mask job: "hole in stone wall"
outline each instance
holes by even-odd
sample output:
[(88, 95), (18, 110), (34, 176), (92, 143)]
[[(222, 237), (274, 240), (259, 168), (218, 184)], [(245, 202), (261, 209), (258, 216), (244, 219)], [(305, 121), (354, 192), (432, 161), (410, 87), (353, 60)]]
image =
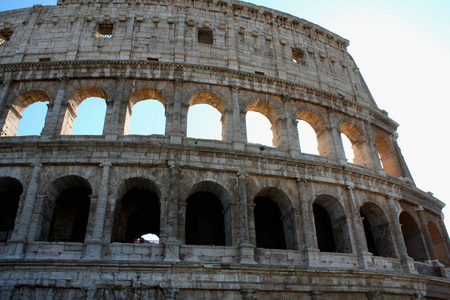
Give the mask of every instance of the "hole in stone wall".
[(302, 153), (307, 153), (317, 155), (319, 155), (318, 145), (316, 133), (309, 123), (305, 121), (301, 120), (299, 120), (297, 124), (298, 134), (299, 132), (299, 138), (301, 150)]
[(334, 235), (331, 223), (331, 219), (326, 209), (321, 206), (317, 204), (313, 204), (313, 210), (315, 225), (317, 241), (319, 250), (325, 252), (336, 252), (336, 247)]
[(13, 33), (13, 30), (5, 30), (7, 29), (0, 31), (0, 45), (8, 44), (10, 41), (11, 37)]
[(299, 49), (294, 49), (296, 48), (292, 49), (292, 60), (294, 63), (304, 65), (305, 63), (305, 55), (303, 51)]
[(401, 229), (407, 250), (408, 255), (415, 260), (420, 261), (424, 261), (428, 259), (425, 248), (420, 231), (419, 227), (414, 219), (410, 214), (406, 212), (402, 212), (399, 217), (399, 221), (401, 225)]
[(348, 161), (352, 163), (354, 162), (354, 158), (355, 158), (354, 152), (352, 148), (352, 144), (350, 140), (345, 134), (341, 133), (341, 138), (344, 150), (345, 156), (347, 160)]
[(22, 185), (15, 179), (6, 177), (2, 177), (0, 180), (0, 203), (1, 207), (0, 214), (0, 242), (4, 242), (8, 241), (11, 237), (14, 228), (20, 197), (23, 191)]
[(198, 42), (200, 43), (209, 44), (213, 44), (213, 31), (209, 29), (199, 29), (198, 32)]
[(246, 115), (246, 121), (247, 141), (250, 143), (255, 143), (264, 145), (269, 146), (273, 146), (273, 138), (272, 125), (268, 118), (262, 114), (258, 112), (248, 111)]
[(112, 38), (114, 26), (114, 24), (108, 23), (101, 23), (99, 24), (98, 25), (98, 31), (97, 31), (95, 36), (97, 37), (106, 38)]

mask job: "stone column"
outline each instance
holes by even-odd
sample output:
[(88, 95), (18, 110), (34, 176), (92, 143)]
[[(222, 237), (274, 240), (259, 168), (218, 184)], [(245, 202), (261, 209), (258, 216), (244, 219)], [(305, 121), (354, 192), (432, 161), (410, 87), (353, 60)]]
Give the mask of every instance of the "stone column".
[(377, 144), (376, 145), (374, 134), (373, 134), (369, 120), (365, 120), (364, 125), (364, 129), (369, 153), (369, 157), (371, 164), (372, 168), (376, 170), (376, 172), (380, 175), (385, 175), (385, 172), (382, 166), (378, 153)]
[(0, 92), (0, 114), (4, 116), (5, 112), (3, 112), (3, 108), (4, 108), (7, 97), (9, 93), (10, 89), (12, 85), (12, 81), (10, 80), (5, 80), (3, 83), (3, 87), (1, 91)]
[(449, 236), (444, 223), (444, 215), (442, 214), (440, 218), (438, 220), (438, 224), (442, 233), (443, 236), (442, 237), (443, 239), (448, 252), (450, 252), (450, 241)]
[(305, 179), (297, 178), (297, 187), (300, 204), (300, 212), (302, 220), (302, 227), (304, 243), (304, 248), (307, 261), (307, 266), (320, 266), (320, 250), (317, 248), (315, 236), (315, 222), (312, 207), (309, 203), (308, 195), (306, 192), (306, 188), (305, 183), (307, 182)]
[(41, 140), (49, 140), (58, 135), (60, 135), (61, 132), (57, 130), (57, 126), (61, 111), (61, 107), (66, 95), (66, 88), (69, 81), (67, 76), (57, 78), (61, 81), (60, 82), (56, 97), (52, 105), (49, 105), (49, 109), (51, 106), (51, 109), (47, 115), (45, 122), (45, 126), (41, 134)]
[[(110, 173), (112, 165), (109, 163), (104, 163), (100, 165), (102, 168), (102, 176), (98, 194), (98, 197), (94, 216), (90, 217), (90, 224), (93, 224), (93, 228), (88, 237), (87, 235), (85, 242), (87, 245), (85, 256), (85, 259), (101, 259), (101, 253), (103, 241), (103, 233), (106, 213), (108, 201), (109, 187), (109, 181)], [(92, 223), (92, 217), (94, 218)]]
[(294, 119), (291, 113), (292, 109), (290, 102), (290, 95), (286, 94), (283, 94), (282, 97), (283, 106), (284, 110), (286, 131), (286, 139), (285, 137), (286, 149), (288, 150), (291, 157), (299, 157), (300, 151), (299, 139), (298, 134), (298, 129), (293, 126), (296, 122), (295, 116)]
[(171, 102), (172, 106), (168, 107), (167, 115), (168, 120), (166, 120), (168, 126), (170, 123), (170, 128), (166, 128), (166, 133), (169, 137), (170, 143), (181, 144), (183, 139), (186, 135), (186, 124), (182, 124), (183, 117), (182, 114), (183, 88), (183, 78), (179, 77), (175, 79), (174, 88), (173, 98)]
[(330, 142), (330, 146), (332, 149), (332, 157), (336, 158), (342, 165), (346, 165), (347, 164), (347, 160), (345, 154), (344, 148), (342, 142), (341, 135), (340, 137), (341, 132), (339, 128), (337, 126), (336, 122), (334, 118), (334, 109), (329, 107), (328, 112), (328, 116), (330, 127), (331, 128), (327, 128)]
[(398, 250), (404, 272), (407, 273), (417, 274), (417, 271), (415, 270), (414, 261), (411, 257), (408, 256), (406, 245), (403, 236), (401, 229), (401, 225), (399, 221), (398, 213), (401, 209), (398, 199), (394, 199), (394, 198), (388, 195), (387, 199), (389, 207), (389, 211), (391, 216), (394, 236)]
[(233, 84), (230, 86), (231, 92), (231, 96), (233, 113), (233, 117), (232, 121), (234, 125), (233, 142), (234, 149), (239, 150), (244, 150), (246, 142), (246, 130), (245, 117), (243, 123), (242, 121), (240, 108), (239, 101), (239, 92), (240, 86)]
[(175, 262), (180, 261), (179, 257), (179, 253), (181, 244), (180, 240), (178, 236), (178, 208), (179, 194), (181, 175), (181, 165), (173, 161), (169, 161), (168, 164), (170, 180), (169, 183), (169, 194), (167, 198), (166, 208), (163, 215), (166, 215), (166, 226), (167, 238), (164, 242), (165, 250), (164, 257), (164, 261), (168, 261)]
[(396, 154), (398, 163), (399, 163), (402, 175), (402, 177), (407, 178), (411, 181), (411, 183), (415, 185), (414, 182), (413, 178), (409, 170), (407, 165), (401, 152), (401, 150), (397, 143), (398, 135), (399, 134), (395, 133), (391, 135), (391, 140), (393, 145), (394, 151)]
[(417, 212), (419, 219), (420, 226), (420, 230), (425, 239), (425, 243), (426, 247), (430, 260), (437, 260), (437, 255), (435, 251), (433, 242), (428, 230), (427, 221), (424, 211), (424, 210), (423, 206), (418, 205), (420, 206), (415, 207), (415, 211)]
[(239, 222), (240, 226), (239, 237), (240, 245), (240, 263), (253, 264), (255, 263), (254, 256), (255, 245), (250, 242), (249, 225), (249, 208), (247, 196), (247, 183), (246, 178), (250, 175), (243, 171), (237, 172), (238, 191), (240, 206)]
[(31, 222), (33, 212), (37, 196), (39, 185), (39, 179), (43, 168), (42, 164), (38, 163), (33, 165), (33, 169), (31, 178), (29, 183), (25, 200), (23, 208), (20, 217), (19, 226), (17, 232), (16, 237), (8, 242), (8, 246), (6, 250), (6, 257), (11, 258), (19, 259), (23, 258), (24, 254), (24, 246), (27, 241), (27, 237)]
[(354, 239), (357, 253), (359, 258), (360, 268), (365, 269), (374, 269), (373, 262), (373, 257), (372, 253), (368, 252), (367, 242), (364, 230), (363, 222), (363, 218), (361, 218), (359, 211), (356, 204), (356, 198), (354, 192), (354, 187), (350, 185), (347, 186), (348, 196), (350, 206), (351, 216), (352, 225), (354, 233)]
[(118, 136), (124, 134), (125, 119), (123, 114), (126, 114), (126, 112), (121, 111), (121, 107), (123, 100), (124, 91), (126, 79), (123, 75), (117, 77), (114, 93), (113, 95), (114, 99), (106, 101), (107, 105), (107, 109), (105, 118), (104, 133), (106, 140), (112, 141), (117, 140)]

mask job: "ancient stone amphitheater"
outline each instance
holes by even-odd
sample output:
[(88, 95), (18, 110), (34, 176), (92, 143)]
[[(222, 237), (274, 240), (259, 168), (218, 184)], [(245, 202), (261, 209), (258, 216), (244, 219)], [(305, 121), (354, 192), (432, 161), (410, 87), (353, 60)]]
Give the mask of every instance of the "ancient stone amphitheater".
[[(43, 6), (0, 12), (0, 271), (1, 299), (395, 299), (448, 299), (450, 294), (450, 243), (442, 218), (442, 202), (416, 187), (397, 144), (396, 123), (378, 108), (347, 48), (350, 42), (324, 28), (288, 14), (234, 0), (59, 0), (56, 6)], [(149, 98), (165, 105), (165, 135), (127, 135), (133, 105)], [(188, 109), (197, 104), (209, 104), (222, 114), (222, 140), (197, 139), (186, 136)], [(78, 106), (89, 97), (103, 97), (107, 107), (103, 135), (71, 135)], [(39, 136), (15, 136), (24, 110), (35, 102), (49, 102), (44, 128)], [(245, 117), (248, 111), (259, 112), (271, 121), (274, 147), (248, 143)], [(308, 122), (316, 133), (319, 155), (303, 153), (296, 124), (299, 120)], [(346, 135), (353, 145), (354, 161), (347, 162), (341, 136)], [(135, 243), (146, 232), (160, 236), (160, 243)]]

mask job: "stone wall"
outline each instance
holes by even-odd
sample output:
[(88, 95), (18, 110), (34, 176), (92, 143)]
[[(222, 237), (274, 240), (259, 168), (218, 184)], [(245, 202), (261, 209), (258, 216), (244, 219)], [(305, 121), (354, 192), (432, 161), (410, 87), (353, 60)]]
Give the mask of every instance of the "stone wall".
[[(314, 24), (280, 12), (237, 1), (181, 1), (62, 0), (55, 6), (0, 12), (0, 108), (0, 198), (5, 208), (0, 217), (1, 299), (14, 299), (34, 297), (127, 299), (132, 298), (177, 299), (217, 298), (234, 299), (362, 299), (396, 299), (449, 298), (450, 243), (442, 218), (443, 203), (415, 186), (396, 140), (396, 123), (377, 107), (346, 47), (346, 40)], [(128, 125), (134, 104), (147, 99), (159, 100), (165, 108), (165, 135), (128, 135)], [(222, 141), (186, 137), (188, 108), (198, 104), (209, 104), (222, 114)], [(72, 136), (72, 128), (78, 106), (88, 97), (104, 98), (107, 108), (103, 135)], [(32, 103), (49, 101), (44, 129), (40, 136), (15, 136), (23, 111)], [(246, 112), (259, 111), (272, 122), (273, 147), (247, 143)], [(316, 133), (320, 155), (302, 153), (296, 123), (299, 119), (308, 122)], [(345, 134), (352, 142), (355, 159), (351, 163), (346, 160), (340, 134)], [(130, 242), (147, 232), (159, 235), (159, 244)]]

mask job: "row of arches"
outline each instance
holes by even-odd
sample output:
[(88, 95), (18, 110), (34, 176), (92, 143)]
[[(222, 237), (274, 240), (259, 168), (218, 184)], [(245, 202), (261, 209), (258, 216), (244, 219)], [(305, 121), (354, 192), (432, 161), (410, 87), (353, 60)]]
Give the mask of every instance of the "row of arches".
[[(46, 191), (45, 199), (37, 209), (42, 217), (37, 225), (40, 230), (38, 240), (52, 242), (84, 242), (87, 233), (92, 212), (92, 188), (87, 180), (79, 176), (69, 175), (57, 179), (50, 184)], [(227, 190), (217, 183), (203, 180), (192, 187), (184, 204), (184, 243), (190, 245), (234, 246), (233, 236), (236, 230), (232, 200)], [(113, 208), (113, 228), (110, 234), (110, 242), (132, 243), (148, 234), (159, 236), (162, 234), (162, 205), (164, 200), (158, 187), (154, 182), (145, 178), (138, 177), (128, 179), (119, 187), (118, 196)], [(254, 244), (259, 248), (294, 250), (301, 250), (298, 223), (293, 203), (285, 193), (278, 188), (270, 187), (261, 189), (254, 197), (250, 222), (254, 222)], [(310, 208), (313, 217), (316, 248), (323, 252), (354, 253), (355, 251), (351, 236), (351, 219), (347, 215), (343, 203), (333, 195), (323, 194), (315, 198)], [(393, 224), (389, 219), (388, 215), (378, 204), (369, 201), (364, 203), (359, 209), (367, 250), (377, 256), (397, 258), (399, 254), (393, 236)], [(0, 235), (2, 243), (8, 241), (12, 234), (23, 188), (19, 181), (10, 177), (1, 177), (0, 182), (0, 196), (2, 208), (0, 212)], [(415, 217), (407, 211), (402, 211), (398, 218), (406, 247), (409, 256), (418, 261), (429, 260), (422, 232)], [(448, 250), (438, 226), (430, 220), (427, 225), (437, 257), (443, 264), (450, 265)]]
[[(245, 107), (240, 107), (238, 119), (243, 120), (245, 128), (237, 129), (236, 118), (229, 117), (233, 110), (224, 98), (213, 92), (195, 92), (188, 100), (186, 112), (186, 124), (181, 120), (177, 120), (180, 128), (188, 127), (185, 134), (189, 137), (224, 140), (229, 140), (236, 137), (229, 137), (230, 129), (235, 136), (242, 131), (242, 137), (248, 142), (287, 149), (288, 147), (301, 148), (301, 152), (324, 156), (344, 157), (356, 164), (368, 167), (377, 167), (373, 160), (379, 160), (386, 173), (398, 177), (402, 175), (395, 145), (385, 133), (378, 131), (371, 143), (371, 133), (366, 133), (367, 129), (344, 117), (334, 126), (329, 119), (329, 115), (311, 107), (301, 109), (297, 112), (286, 108), (281, 100), (260, 99), (248, 102)], [(126, 112), (119, 117), (120, 134), (165, 134), (168, 127), (176, 125), (173, 120), (166, 121), (166, 117), (176, 110), (175, 104), (168, 105), (167, 95), (161, 90), (145, 88), (138, 90), (131, 94), (127, 102), (121, 102), (122, 108), (115, 108), (104, 89), (88, 85), (75, 91), (62, 106), (59, 116), (55, 116), (56, 105), (43, 90), (32, 90), (21, 94), (13, 100), (8, 110), (3, 112), (2, 136), (15, 136), (21, 123), (25, 123), (27, 119), (21, 120), (23, 113), (32, 124), (23, 126), (29, 128), (41, 128), (37, 123), (47, 128), (56, 127), (60, 135), (81, 134), (105, 134), (104, 124), (113, 122), (114, 117), (107, 114), (108, 107), (118, 115), (120, 110)], [(51, 110), (47, 113), (45, 109), (40, 110), (41, 117), (34, 115), (28, 117), (25, 111), (40, 103), (49, 103)], [(289, 134), (298, 136), (296, 145), (290, 146), (290, 137), (286, 135), (292, 118), (297, 123), (295, 132)], [(337, 130), (338, 136), (334, 135), (333, 130)], [(377, 145), (373, 150), (371, 144)], [(78, 119), (80, 125), (76, 127)], [(41, 132), (34, 131), (34, 135)], [(234, 121), (233, 125), (227, 124)]]

